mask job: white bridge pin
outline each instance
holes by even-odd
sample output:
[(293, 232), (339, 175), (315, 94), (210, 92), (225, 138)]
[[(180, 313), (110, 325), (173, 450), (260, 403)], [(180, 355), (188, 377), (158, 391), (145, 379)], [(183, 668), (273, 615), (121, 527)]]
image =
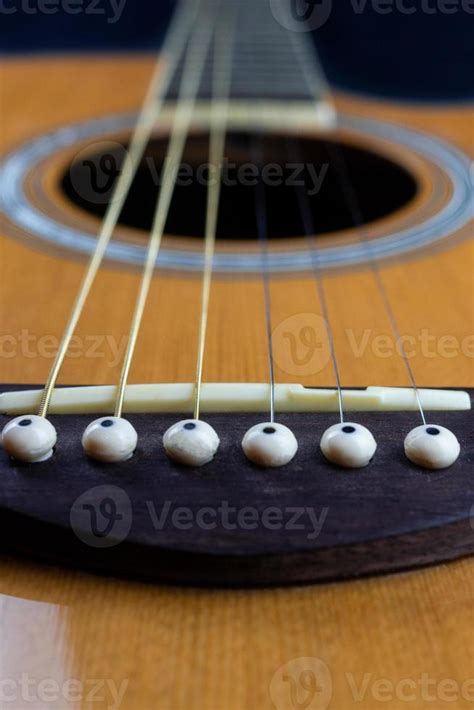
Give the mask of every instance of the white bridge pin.
[(87, 455), (96, 460), (105, 463), (119, 463), (129, 460), (133, 455), (137, 446), (138, 437), (136, 431), (129, 421), (120, 417), (111, 416), (100, 418), (91, 422), (84, 432), (82, 439), (82, 445)]
[(298, 448), (298, 443), (292, 431), (287, 427), (278, 423), (270, 422), (253, 426), (245, 435), (242, 441), (242, 447), (245, 454), (248, 459), (257, 465), (263, 467), (280, 467), (286, 465), (293, 459), (297, 452)]
[(192, 467), (205, 465), (213, 459), (218, 449), (220, 442), (219, 438), (216, 432), (210, 425), (203, 421), (198, 419), (187, 419), (179, 422), (170, 427), (165, 433), (163, 437), (163, 445), (168, 456), (176, 462)]
[(52, 455), (57, 439), (57, 433), (53, 425), (44, 417), (33, 415), (24, 415), (16, 418), (7, 423), (2, 432), (1, 441), (3, 447), (10, 456), (25, 463), (38, 463), (48, 460)]
[(434, 470), (447, 468), (455, 463), (460, 453), (460, 445), (455, 435), (447, 428), (437, 425), (421, 425), (410, 431), (405, 440), (404, 445), (406, 456), (415, 464), (424, 468)]
[(346, 468), (361, 468), (367, 466), (374, 456), (377, 448), (377, 444), (371, 432), (365, 427), (359, 424), (342, 422), (332, 426), (323, 434), (320, 445), (322, 452), (327, 460), (336, 465)]

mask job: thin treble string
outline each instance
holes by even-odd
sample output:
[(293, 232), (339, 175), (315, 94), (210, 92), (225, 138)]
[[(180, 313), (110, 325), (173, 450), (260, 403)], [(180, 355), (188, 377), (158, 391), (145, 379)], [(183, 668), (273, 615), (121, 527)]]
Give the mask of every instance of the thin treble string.
[(38, 411), (39, 416), (46, 417), (48, 412), (51, 399), (62, 366), (70, 344), (94, 281), (102, 262), (121, 213), (132, 183), (158, 117), (162, 110), (166, 95), (198, 12), (202, 0), (186, 0), (176, 12), (164, 46), (157, 60), (152, 78), (148, 88), (122, 169), (114, 189), (98, 234), (96, 245), (84, 275), (74, 304), (63, 334), (43, 391)]
[[(340, 148), (327, 143), (328, 152), (335, 160), (342, 189), (347, 205), (351, 213), (352, 221), (357, 230), (358, 240), (365, 248), (370, 268), (372, 272), (393, 332), (397, 340), (400, 344), (401, 352), (423, 423), (426, 426), (426, 420), (416, 379), (400, 335), (400, 329), (386, 288), (381, 275), (379, 266), (368, 239), (363, 237), (364, 230), (363, 225), (364, 221), (359, 201), (349, 178), (345, 160)], [(316, 102), (321, 99), (311, 78), (311, 72), (307, 57), (304, 61), (298, 54), (308, 88), (309, 86)], [(328, 91), (329, 87), (325, 84)], [(319, 64), (319, 58), (316, 56)]]
[[(343, 397), (339, 365), (338, 364), (333, 329), (330, 321), (326, 290), (324, 286), (319, 259), (319, 249), (316, 244), (315, 229), (315, 225), (308, 195), (304, 186), (300, 185), (296, 187), (297, 199), (301, 218), (306, 239), (308, 243), (311, 257), (311, 261), (315, 282), (324, 320), (336, 382), (340, 420), (343, 424), (344, 418)], [(290, 146), (292, 162), (301, 163), (302, 158), (299, 144), (293, 139)]]
[(198, 420), (200, 416), (200, 408), (204, 359), (208, 319), (210, 295), (218, 219), (224, 157), (227, 132), (229, 105), (232, 77), (232, 63), (235, 35), (236, 6), (225, 2), (224, 13), (216, 33), (212, 85), (212, 98), (210, 132), (209, 165), (214, 169), (215, 175), (208, 188), (206, 215), (204, 254), (204, 263), (201, 298), (201, 309), (199, 329), (194, 400), (194, 419)]
[[(266, 189), (260, 172), (260, 176), (254, 193), (255, 197), (255, 204), (257, 227), (259, 241), (261, 253), (262, 267), (262, 282), (263, 286), (266, 330), (268, 359), (270, 390), (270, 421), (272, 424), (275, 420), (275, 383), (272, 332), (271, 300), (270, 291), (269, 260), (268, 227)], [(261, 172), (263, 164), (263, 139), (261, 135), (255, 140), (253, 148), (254, 163), (259, 166)]]
[(426, 419), (417, 382), (404, 345), (398, 323), (382, 276), (378, 262), (375, 257), (369, 239), (362, 235), (366, 233), (363, 227), (364, 221), (359, 201), (348, 175), (347, 166), (342, 151), (338, 146), (335, 150), (332, 145), (328, 143), (328, 151), (335, 161), (341, 185), (345, 199), (351, 213), (353, 223), (358, 230), (358, 240), (364, 246), (370, 267), (372, 272), (394, 335), (399, 346), (417, 403), (423, 424), (426, 425)]
[(132, 362), (156, 263), (158, 257), (176, 183), (177, 168), (181, 163), (194, 112), (197, 97), (201, 83), (208, 51), (211, 43), (214, 24), (214, 16), (208, 13), (199, 17), (199, 27), (195, 32), (194, 36), (186, 51), (185, 63), (182, 75), (169, 145), (161, 178), (161, 188), (156, 207), (146, 260), (131, 326), (127, 350), (124, 359), (116, 397), (115, 416), (122, 416), (126, 387)]

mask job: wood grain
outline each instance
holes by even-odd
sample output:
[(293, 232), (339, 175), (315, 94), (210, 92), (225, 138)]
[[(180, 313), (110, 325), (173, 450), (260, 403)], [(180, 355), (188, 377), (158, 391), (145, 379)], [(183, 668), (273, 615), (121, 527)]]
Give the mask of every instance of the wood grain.
[[(422, 253), (415, 259), (384, 268), (383, 276), (403, 334), (416, 340), (412, 365), (420, 386), (472, 386), (474, 382), (473, 353), (472, 274), (474, 252), (472, 242), (462, 241), (446, 251)], [(37, 134), (66, 123), (108, 113), (135, 109), (142, 95), (151, 69), (150, 59), (94, 59), (45, 60), (39, 64), (23, 60), (3, 61), (1, 68), (1, 99), (10, 108), (3, 119), (1, 137), (4, 151)], [(7, 336), (7, 356), (2, 359), (4, 382), (21, 383), (44, 380), (51, 362), (52, 352), (67, 317), (84, 267), (75, 256), (46, 254), (37, 245), (0, 237), (2, 288), (2, 335)], [(331, 275), (325, 281), (343, 381), (348, 386), (407, 385), (407, 373), (394, 346), (393, 334), (371, 272), (360, 271)], [(200, 284), (197, 278), (169, 274), (155, 280), (149, 300), (130, 381), (190, 381), (194, 377)], [(267, 376), (265, 340), (262, 336), (264, 312), (260, 280), (216, 279), (213, 285), (204, 378), (209, 381), (263, 380)], [(139, 278), (134, 272), (108, 267), (101, 270), (78, 328), (76, 345), (61, 374), (62, 383), (116, 383), (119, 370), (119, 355), (123, 352)], [(386, 118), (439, 133), (470, 153), (473, 148), (471, 115), (467, 109), (436, 108), (422, 109), (340, 99), (342, 108), (358, 114)], [(312, 276), (298, 278), (281, 276), (272, 282), (272, 313), (274, 330), (283, 323), (298, 334), (302, 314), (321, 313)], [(309, 385), (327, 385), (335, 382), (329, 360), (301, 374), (286, 353), (277, 363), (276, 380), (300, 382)], [(71, 80), (77, 81), (74, 96), (70, 92)], [(388, 336), (390, 353), (383, 348)], [(424, 331), (426, 346), (419, 339)]]
[[(335, 688), (330, 708), (378, 710), (382, 703), (373, 696), (373, 681), (382, 678), (394, 684), (426, 675), (437, 683), (450, 679), (460, 686), (474, 676), (474, 562), (468, 560), (420, 572), (335, 585), (267, 591), (232, 592), (184, 590), (107, 579), (2, 558), (0, 570), (2, 641), (9, 649), (1, 657), (1, 679), (19, 679), (24, 672), (40, 678), (129, 681), (121, 708), (147, 710), (239, 710), (275, 708), (269, 691), (276, 669), (297, 657), (319, 657), (329, 666)], [(56, 126), (109, 112), (134, 110), (143, 94), (151, 69), (151, 58), (83, 58), (3, 61), (0, 70), (1, 121), (0, 138), (3, 151)], [(384, 275), (404, 333), (416, 335), (424, 327), (433, 337), (453, 336), (467, 348), (452, 355), (415, 356), (412, 363), (421, 386), (473, 386), (472, 346), (473, 246), (463, 242), (442, 253), (421, 254), (416, 260), (390, 266)], [(23, 332), (36, 337), (59, 336), (84, 266), (80, 262), (47, 254), (20, 241), (0, 237), (1, 333), (18, 341)], [(192, 379), (198, 286), (196, 280), (174, 276), (156, 280), (147, 310), (146, 325), (140, 339), (133, 381)], [(263, 379), (266, 375), (266, 359), (261, 337), (263, 314), (260, 283), (215, 282), (205, 377), (214, 380)], [(363, 358), (353, 358), (344, 331), (352, 327), (359, 338), (367, 328), (376, 336), (390, 331), (369, 273), (336, 275), (326, 281), (344, 379), (348, 385), (405, 384), (406, 376), (399, 357), (377, 357), (369, 346)], [(108, 268), (100, 275), (78, 332), (82, 338), (109, 335), (117, 344), (126, 333), (138, 280), (134, 273)], [(340, 104), (353, 112), (393, 120), (431, 131), (471, 153), (473, 147), (472, 114), (470, 107), (426, 107), (357, 101), (341, 97)], [(275, 325), (302, 313), (319, 311), (310, 280), (279, 279), (272, 284)], [(97, 357), (68, 358), (61, 381), (115, 383), (119, 368), (104, 342)], [(23, 383), (43, 380), (51, 361), (36, 343), (31, 353), (16, 345), (14, 355), (2, 357), (2, 381)], [(391, 710), (428, 707), (470, 710), (474, 702), (459, 693), (453, 702), (420, 700), (419, 692), (413, 703), (395, 697), (381, 705)], [(319, 384), (333, 382), (329, 366), (309, 375), (297, 376), (278, 366), (277, 379)], [(346, 674), (353, 673), (358, 686), (369, 673), (369, 689), (362, 703), (354, 700)], [(293, 709), (286, 684), (272, 686), (277, 708)], [(110, 693), (102, 703), (75, 703), (72, 707), (104, 708), (111, 705)], [(18, 699), (8, 707), (24, 710), (25, 703)]]
[[(419, 679), (424, 674), (437, 683), (449, 679), (461, 686), (473, 676), (474, 570), (472, 561), (465, 561), (420, 572), (343, 584), (267, 591), (215, 592), (169, 588), (100, 578), (18, 562), (5, 557), (0, 561), (3, 638), (8, 638), (10, 653), (2, 662), (3, 677), (18, 678), (22, 672), (41, 677), (78, 678), (85, 682), (94, 679), (111, 679), (117, 686), (129, 680), (121, 710), (217, 710), (274, 709), (269, 687), (278, 668), (296, 658), (313, 656), (324, 661), (331, 670), (334, 692), (330, 708), (376, 710), (382, 706), (394, 710), (429, 707), (469, 710), (473, 702), (461, 697), (449, 704), (441, 700), (429, 703), (420, 699), (419, 690), (414, 703), (395, 698), (382, 703), (373, 697), (375, 680), (384, 679), (395, 685), (406, 679)], [(352, 674), (359, 688), (367, 673), (370, 686), (363, 702), (355, 702), (347, 674)], [(287, 684), (278, 684), (274, 692), (284, 710), (296, 709), (287, 695)], [(109, 693), (104, 702), (87, 705), (105, 710), (112, 701)]]

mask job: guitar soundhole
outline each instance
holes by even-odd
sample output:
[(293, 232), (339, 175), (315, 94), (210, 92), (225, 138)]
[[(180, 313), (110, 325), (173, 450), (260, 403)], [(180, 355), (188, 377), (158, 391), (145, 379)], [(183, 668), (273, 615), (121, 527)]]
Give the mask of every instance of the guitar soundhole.
[[(266, 139), (262, 177), (268, 187), (267, 192), (270, 238), (277, 239), (303, 235), (296, 194), (296, 184), (304, 184), (309, 198), (318, 236), (353, 227), (353, 218), (343, 197), (340, 173), (334, 163), (334, 156), (342, 154), (350, 181), (357, 194), (365, 224), (388, 216), (405, 206), (416, 196), (417, 181), (404, 167), (362, 147), (339, 143), (340, 153), (334, 152), (335, 146), (328, 141), (306, 138), (299, 141), (300, 163), (288, 157), (288, 137), (274, 134)], [(219, 223), (219, 239), (256, 239), (254, 188), (258, 169), (252, 161), (251, 138), (248, 134), (231, 133), (228, 137)], [(204, 134), (194, 134), (188, 140), (183, 166), (180, 171), (166, 230), (172, 236), (203, 237), (207, 187), (213, 176), (208, 167), (208, 137)], [(104, 215), (127, 146), (104, 144), (105, 150), (93, 152), (85, 158), (83, 152), (62, 177), (61, 186), (65, 194), (75, 205), (100, 218)], [(120, 219), (121, 224), (143, 231), (145, 237), (151, 227), (159, 186), (159, 178), (168, 146), (165, 138), (151, 141), (134, 181)]]

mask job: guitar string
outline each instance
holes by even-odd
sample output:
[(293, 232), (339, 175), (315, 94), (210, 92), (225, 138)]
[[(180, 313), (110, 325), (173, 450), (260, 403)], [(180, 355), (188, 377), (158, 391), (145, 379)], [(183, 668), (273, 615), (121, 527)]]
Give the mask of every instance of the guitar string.
[(260, 174), (254, 193), (258, 237), (261, 251), (262, 269), (262, 280), (264, 299), (265, 322), (267, 343), (268, 361), (270, 389), (270, 422), (275, 423), (275, 379), (272, 334), (272, 324), (269, 261), (268, 225), (266, 188), (262, 178), (262, 172), (264, 153), (263, 137), (261, 133), (253, 145), (253, 161), (255, 165), (259, 166)]
[(212, 96), (210, 130), (209, 165), (214, 171), (214, 177), (209, 182), (207, 197), (204, 252), (204, 263), (201, 293), (201, 308), (199, 328), (194, 400), (194, 419), (200, 419), (200, 410), (203, 372), (212, 278), (222, 182), (223, 164), (227, 132), (229, 105), (232, 77), (232, 62), (235, 37), (236, 7), (224, 2), (224, 11), (220, 19), (214, 46), (214, 60), (212, 80)]
[(129, 374), (159, 252), (176, 184), (177, 171), (182, 160), (204, 71), (205, 64), (212, 38), (215, 16), (209, 13), (209, 8), (205, 8), (199, 18), (199, 25), (186, 51), (184, 68), (180, 84), (172, 130), (161, 178), (161, 187), (156, 207), (145, 264), (130, 330), (128, 344), (119, 381), (114, 415), (118, 417), (122, 416), (125, 395)]
[[(295, 188), (301, 220), (310, 252), (312, 269), (325, 326), (336, 383), (337, 391), (340, 422), (344, 424), (344, 411), (340, 369), (338, 363), (333, 328), (330, 320), (328, 303), (319, 258), (319, 248), (316, 243), (316, 233), (314, 219), (311, 209), (309, 198), (304, 185), (299, 185)], [(289, 156), (292, 162), (302, 164), (301, 149), (296, 139), (289, 139)]]
[[(399, 325), (384, 282), (381, 273), (379, 264), (370, 245), (370, 240), (366, 235), (361, 207), (356, 193), (349, 177), (346, 162), (341, 148), (326, 141), (326, 146), (330, 157), (334, 161), (345, 200), (351, 214), (352, 221), (355, 228), (358, 241), (365, 249), (368, 263), (373, 275), (386, 313), (400, 350), (401, 355), (411, 384), (423, 424), (426, 425), (426, 419), (416, 379), (402, 340)], [(308, 86), (312, 88), (314, 99), (318, 102), (318, 97), (310, 77), (309, 67), (306, 63), (310, 61), (308, 57), (304, 60), (299, 55), (299, 62), (303, 69)]]
[(44, 388), (42, 394), (38, 411), (39, 416), (46, 418), (57, 380), (77, 325), (123, 208), (132, 183), (156, 122), (161, 112), (176, 69), (194, 23), (202, 0), (186, 0), (176, 11), (164, 45), (157, 59), (152, 77), (133, 132), (129, 149), (126, 155), (122, 169), (115, 186), (98, 234), (96, 245), (83, 277)]
[(383, 280), (379, 264), (375, 257), (370, 244), (370, 238), (361, 236), (365, 233), (362, 211), (354, 188), (348, 176), (346, 162), (341, 149), (333, 150), (332, 146), (328, 143), (328, 152), (336, 164), (340, 182), (345, 197), (346, 203), (349, 208), (354, 226), (356, 227), (359, 241), (364, 247), (369, 265), (374, 277), (381, 299), (402, 358), (412, 387), (423, 424), (426, 426), (426, 418), (414, 372), (408, 357), (396, 316), (385, 284)]

